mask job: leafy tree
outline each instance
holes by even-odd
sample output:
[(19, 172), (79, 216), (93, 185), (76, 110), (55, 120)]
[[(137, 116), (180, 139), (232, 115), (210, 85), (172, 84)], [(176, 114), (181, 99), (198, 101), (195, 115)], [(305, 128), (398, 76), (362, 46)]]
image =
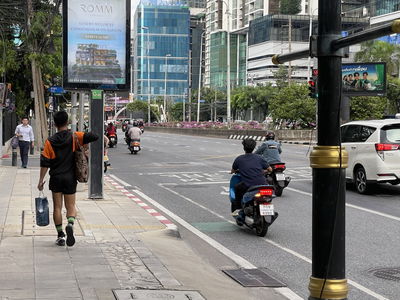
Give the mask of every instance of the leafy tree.
[(395, 74), (399, 75), (400, 61), (400, 46), (394, 44), (390, 44), (386, 42), (377, 40), (372, 40), (366, 42), (362, 44), (361, 49), (355, 56), (355, 61), (360, 62), (387, 62), (387, 73), (391, 75), (391, 74)]
[(293, 84), (282, 89), (278, 89), (271, 99), (269, 106), (271, 114), (274, 119), (281, 119), (293, 121), (300, 121), (307, 124), (315, 121), (316, 109), (316, 101), (308, 97), (308, 89), (307, 85), (303, 84)]
[(387, 102), (387, 98), (383, 97), (373, 97), (364, 96), (360, 97), (352, 97), (350, 107), (350, 116), (351, 120), (360, 120), (377, 119), (381, 119), (384, 115), (385, 110)]
[[(214, 115), (226, 115), (226, 102), (227, 100), (225, 92), (217, 89), (205, 87), (201, 89), (201, 100), (205, 100), (205, 102), (201, 103), (200, 108), (200, 121), (208, 120), (212, 120)], [(195, 103), (194, 110), (197, 117), (197, 91), (192, 91), (192, 103)]]
[(256, 86), (254, 87), (250, 86), (246, 86), (235, 89), (232, 93), (232, 108), (237, 112), (245, 115), (248, 110), (252, 108), (255, 110), (261, 110), (263, 114), (263, 117), (265, 117), (268, 111), (268, 107), (270, 99), (274, 93), (275, 89), (270, 85), (264, 86)]
[[(143, 112), (145, 116), (145, 122), (148, 122), (148, 105), (147, 101), (146, 101), (137, 100), (127, 104), (126, 108), (128, 111), (137, 112)], [(150, 110), (151, 116), (151, 121), (158, 120), (159, 120), (159, 114), (157, 108), (153, 106), (152, 105)]]
[(393, 115), (399, 112), (400, 112), (400, 79), (398, 78), (394, 78), (388, 77), (387, 88), (387, 93), (386, 97), (388, 100), (388, 106), (386, 112), (389, 115)]
[(297, 14), (301, 12), (301, 0), (281, 0), (280, 3), (280, 10), (281, 14), (293, 15)]
[(275, 80), (276, 85), (279, 89), (287, 87), (289, 85), (288, 82), (288, 72), (287, 67), (283, 65), (279, 65), (278, 69), (277, 70), (272, 72)]

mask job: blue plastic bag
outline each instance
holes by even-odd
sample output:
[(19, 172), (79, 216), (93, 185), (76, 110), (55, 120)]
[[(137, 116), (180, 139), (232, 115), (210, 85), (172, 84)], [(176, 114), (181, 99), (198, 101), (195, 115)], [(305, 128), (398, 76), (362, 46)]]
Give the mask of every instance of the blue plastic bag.
[(11, 146), (13, 149), (17, 149), (19, 145), (19, 138), (16, 136), (14, 136), (11, 141)]
[(39, 195), (39, 197), (35, 198), (36, 216), (36, 224), (39, 226), (45, 226), (49, 225), (49, 207), (47, 197), (46, 198), (42, 192)]

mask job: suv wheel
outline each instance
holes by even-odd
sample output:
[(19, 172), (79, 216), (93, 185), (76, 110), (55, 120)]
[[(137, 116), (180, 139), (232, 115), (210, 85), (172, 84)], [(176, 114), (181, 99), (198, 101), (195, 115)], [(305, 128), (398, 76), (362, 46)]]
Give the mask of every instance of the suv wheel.
[(366, 170), (362, 167), (358, 167), (355, 172), (354, 175), (354, 181), (357, 192), (361, 194), (366, 194), (369, 192), (370, 188), (370, 187), (367, 183), (367, 179), (365, 171)]

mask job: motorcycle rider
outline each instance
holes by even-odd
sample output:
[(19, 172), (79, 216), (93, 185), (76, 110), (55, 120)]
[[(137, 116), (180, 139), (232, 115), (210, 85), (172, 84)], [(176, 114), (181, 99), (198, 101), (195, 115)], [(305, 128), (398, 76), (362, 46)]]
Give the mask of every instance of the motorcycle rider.
[(140, 137), (142, 133), (138, 126), (139, 125), (137, 121), (134, 121), (131, 128), (128, 130), (127, 135), (127, 143), (129, 147), (131, 140), (136, 140), (140, 141)]
[(231, 173), (240, 173), (242, 181), (235, 185), (235, 200), (232, 204), (231, 210), (233, 212), (238, 209), (242, 209), (241, 201), (248, 188), (252, 186), (261, 185), (267, 185), (266, 179), (264, 174), (273, 170), (260, 155), (254, 154), (252, 153), (256, 145), (256, 141), (251, 138), (247, 138), (249, 139), (244, 139), (242, 143), (245, 154), (238, 156), (234, 161), (232, 167)]
[(280, 154), (282, 153), (281, 144), (275, 141), (275, 136), (274, 132), (270, 131), (266, 133), (266, 141), (258, 147), (255, 153), (261, 155), (264, 160), (270, 165), (272, 163), (281, 162)]
[(112, 122), (109, 122), (107, 127), (106, 130), (106, 135), (109, 139), (111, 135), (115, 135), (116, 143), (117, 141), (117, 135), (116, 128)]

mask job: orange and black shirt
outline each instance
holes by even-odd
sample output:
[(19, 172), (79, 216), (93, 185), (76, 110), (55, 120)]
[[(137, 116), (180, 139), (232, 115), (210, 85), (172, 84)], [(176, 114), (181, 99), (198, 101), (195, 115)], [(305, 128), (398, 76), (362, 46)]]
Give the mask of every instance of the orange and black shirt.
[[(71, 176), (74, 176), (75, 161), (73, 152), (75, 151), (75, 139), (70, 131), (64, 130), (65, 131), (60, 131), (55, 134), (47, 139), (45, 143), (44, 149), (41, 154), (40, 162), (40, 166), (50, 168), (49, 172), (50, 176), (64, 175), (71, 174)], [(98, 136), (91, 132), (83, 133), (85, 132), (75, 132), (81, 145), (84, 145), (97, 140)]]

